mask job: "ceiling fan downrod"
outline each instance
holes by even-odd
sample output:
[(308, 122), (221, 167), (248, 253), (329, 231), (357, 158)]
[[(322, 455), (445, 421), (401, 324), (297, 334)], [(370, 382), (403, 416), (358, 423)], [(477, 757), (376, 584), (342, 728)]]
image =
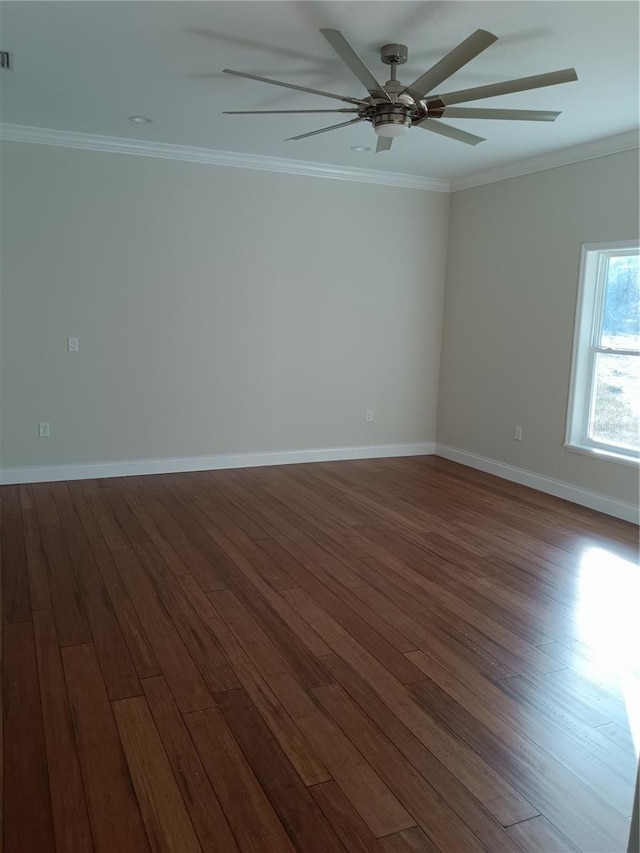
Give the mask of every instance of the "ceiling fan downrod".
[(412, 119), (416, 117), (416, 105), (410, 96), (401, 95), (405, 87), (397, 79), (397, 66), (406, 63), (408, 56), (408, 48), (405, 44), (391, 43), (383, 46), (380, 50), (380, 58), (383, 64), (390, 66), (390, 78), (385, 85), (385, 91), (391, 98), (391, 103), (383, 101), (377, 104), (372, 115), (367, 116), (371, 121), (375, 131), (378, 136), (394, 138), (407, 134), (412, 123)]
[(397, 66), (406, 63), (408, 56), (408, 49), (406, 45), (394, 43), (385, 45), (380, 49), (380, 58), (383, 63), (391, 66), (391, 79), (389, 82), (396, 82), (396, 76)]

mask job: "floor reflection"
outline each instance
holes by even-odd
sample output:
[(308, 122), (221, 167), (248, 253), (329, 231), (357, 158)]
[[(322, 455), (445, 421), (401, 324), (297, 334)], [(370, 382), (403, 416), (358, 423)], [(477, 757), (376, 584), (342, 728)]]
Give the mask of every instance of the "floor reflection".
[(576, 639), (587, 647), (583, 652), (586, 675), (623, 699), (636, 752), (640, 753), (640, 566), (603, 548), (591, 547), (586, 549), (581, 559), (578, 583), (578, 598), (575, 613)]

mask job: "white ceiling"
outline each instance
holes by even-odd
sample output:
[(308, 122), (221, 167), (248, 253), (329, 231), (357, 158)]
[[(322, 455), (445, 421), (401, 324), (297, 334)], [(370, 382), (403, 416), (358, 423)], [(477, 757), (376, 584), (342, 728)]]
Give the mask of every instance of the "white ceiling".
[[(595, 0), (467, 2), (366, 2), (163, 2), (3, 2), (0, 7), (0, 48), (12, 54), (13, 70), (0, 72), (0, 117), (3, 123), (150, 141), (439, 178), (457, 178), (511, 162), (634, 130), (639, 125), (639, 4), (633, 0), (599, 2)], [(495, 33), (499, 40), (438, 88), (444, 92), (575, 66), (578, 82), (476, 102), (469, 106), (562, 110), (555, 124), (449, 119), (449, 123), (487, 138), (475, 148), (415, 128), (385, 153), (355, 153), (350, 146), (375, 146), (376, 136), (366, 122), (296, 142), (284, 142), (284, 138), (341, 121), (351, 116), (223, 116), (225, 109), (330, 109), (344, 104), (222, 74), (224, 67), (359, 98), (367, 94), (318, 31), (319, 27), (339, 28), (376, 76), (386, 81), (388, 69), (379, 62), (379, 47), (392, 41), (409, 45), (409, 63), (399, 68), (399, 78), (408, 84), (479, 27)], [(134, 125), (126, 119), (134, 113), (153, 118), (152, 125)]]

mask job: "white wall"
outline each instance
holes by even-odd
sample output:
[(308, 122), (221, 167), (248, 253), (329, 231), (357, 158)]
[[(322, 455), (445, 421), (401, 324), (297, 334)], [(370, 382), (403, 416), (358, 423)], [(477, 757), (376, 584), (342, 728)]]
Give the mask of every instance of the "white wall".
[[(443, 335), (437, 436), (440, 443), (637, 505), (638, 495), (638, 469), (581, 455), (563, 449), (581, 243), (628, 239), (638, 236), (638, 151), (631, 151), (457, 192), (452, 197)], [(513, 441), (514, 425), (523, 426), (523, 441)]]
[[(449, 198), (446, 194), (34, 145), (3, 143), (1, 157), (2, 314), (1, 357), (1, 464), (3, 468), (428, 441), (434, 441)], [(39, 421), (51, 422), (51, 438), (37, 438)], [(79, 337), (80, 352), (66, 352), (67, 336)], [(365, 424), (365, 408), (375, 409), (374, 424)]]

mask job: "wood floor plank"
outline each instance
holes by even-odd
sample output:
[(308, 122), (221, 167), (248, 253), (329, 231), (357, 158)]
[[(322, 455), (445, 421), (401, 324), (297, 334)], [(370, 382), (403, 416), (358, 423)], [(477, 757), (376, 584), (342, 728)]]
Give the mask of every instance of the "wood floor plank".
[(66, 483), (67, 487), (71, 495), (85, 534), (90, 541), (97, 539), (102, 539), (102, 534), (94, 515), (87, 500), (87, 494), (96, 490), (95, 481), (89, 481), (77, 480)]
[(256, 778), (241, 749), (219, 711), (214, 708), (185, 715), (185, 720), (206, 771), (240, 847), (243, 853), (263, 853), (268, 850), (272, 853), (292, 853), (295, 849), (262, 788)]
[[(415, 649), (415, 645), (369, 607), (363, 606), (358, 596), (359, 587), (348, 590), (329, 577), (324, 577), (320, 586), (316, 574), (309, 570), (274, 538), (260, 540), (260, 547), (281, 564), (291, 566), (290, 574), (296, 581), (296, 586), (300, 585), (315, 595), (320, 595), (328, 610), (338, 617), (342, 615), (351, 626), (361, 627), (364, 621), (368, 627), (360, 635), (361, 639), (371, 637), (370, 628), (385, 642), (385, 650), (391, 646), (400, 653)], [(399, 658), (393, 658), (393, 666), (400, 666), (400, 673), (407, 682), (416, 675), (414, 670), (407, 670), (399, 663)], [(354, 562), (360, 570), (363, 561), (355, 557)], [(330, 653), (330, 650), (315, 652), (320, 655)]]
[(220, 615), (231, 629), (250, 659), (267, 680), (274, 692), (291, 715), (295, 718), (315, 710), (315, 705), (286, 659), (269, 639), (262, 629), (243, 606), (233, 592), (227, 590), (209, 594), (209, 598)]
[(308, 535), (309, 525), (305, 518), (282, 504), (258, 485), (252, 488), (250, 494), (234, 483), (229, 483), (229, 489), (235, 496), (239, 493), (247, 502), (251, 518), (258, 517), (264, 528), (263, 537), (278, 538), (275, 534), (275, 529), (289, 541), (286, 547), (295, 547), (296, 555), (300, 555), (305, 563), (309, 560), (322, 565), (324, 572), (333, 577), (347, 589), (361, 584), (361, 580), (356, 571), (321, 547)]
[[(502, 734), (515, 753), (534, 758), (541, 772), (559, 782), (562, 777), (567, 788), (576, 787), (577, 779), (584, 788), (583, 797), (587, 800), (589, 789), (601, 792), (591, 805), (594, 811), (602, 801), (625, 817), (628, 813), (633, 797), (633, 785), (609, 767), (605, 760), (607, 756), (605, 746), (597, 752), (594, 735), (591, 751), (585, 749), (583, 740), (570, 734), (565, 738), (559, 737), (559, 730), (549, 718), (543, 719), (533, 711), (511, 699), (507, 693), (469, 669), (450, 665), (446, 669), (423, 652), (408, 653), (431, 680), (461, 704), (472, 710), (485, 725), (493, 726), (494, 732)], [(423, 688), (415, 686), (417, 694), (423, 696), (432, 688), (429, 684)]]
[(146, 635), (131, 599), (123, 583), (114, 560), (101, 537), (90, 541), (91, 547), (97, 566), (105, 585), (109, 598), (137, 672), (140, 678), (150, 677), (161, 673), (160, 667), (148, 638)]
[(535, 697), (540, 704), (548, 702), (563, 712), (572, 716), (589, 727), (596, 727), (604, 725), (611, 720), (611, 716), (606, 712), (607, 709), (600, 710), (589, 702), (581, 689), (572, 689), (569, 685), (561, 683), (547, 675), (543, 676), (528, 675), (520, 677), (512, 689), (517, 690), (524, 698)]
[(531, 669), (536, 672), (547, 673), (562, 667), (557, 661), (500, 624), (420, 571), (421, 567), (428, 556), (409, 546), (398, 534), (369, 528), (367, 532), (370, 538), (383, 549), (377, 553), (378, 558), (396, 573), (423, 589), (429, 595), (424, 597), (423, 604), (426, 608), (430, 602), (436, 602), (448, 619), (465, 623), (478, 632), (476, 635), (480, 641), (483, 636), (489, 638), (496, 647), (501, 649), (506, 663), (511, 664), (520, 672)]
[(41, 701), (32, 626), (31, 622), (5, 623), (3, 630), (3, 664), (4, 804), (4, 848), (7, 853), (22, 853), (26, 851), (55, 852), (55, 844), (41, 707)]
[(229, 521), (244, 530), (255, 541), (259, 541), (267, 535), (263, 525), (262, 519), (247, 511), (247, 496), (233, 490), (234, 480), (230, 481), (225, 471), (219, 480), (214, 482), (207, 478), (205, 485), (207, 493), (207, 500), (198, 500), (198, 507), (212, 522), (214, 526), (222, 530), (227, 531)]
[(624, 703), (587, 678), (569, 668), (566, 668), (546, 674), (543, 678), (536, 681), (536, 683), (543, 683), (548, 690), (570, 697), (574, 700), (588, 706), (591, 712), (601, 715), (600, 722), (615, 722), (623, 728), (629, 729), (629, 723), (628, 714)]
[(223, 693), (216, 697), (217, 704), (246, 757), (256, 777), (269, 798), (274, 809), (295, 847), (308, 853), (322, 853), (329, 850), (339, 850), (343, 847), (338, 836), (331, 827), (256, 710), (248, 696), (242, 689)]
[(366, 517), (362, 512), (355, 509), (348, 511), (344, 505), (339, 501), (339, 496), (334, 488), (313, 475), (314, 466), (306, 464), (302, 464), (294, 466), (290, 466), (286, 469), (282, 469), (285, 475), (291, 475), (289, 479), (298, 484), (317, 505), (321, 506), (351, 530), (359, 524), (365, 521)]
[(200, 853), (201, 848), (145, 698), (135, 697), (114, 702), (113, 707), (117, 726), (150, 844), (154, 853), (173, 853), (177, 850), (186, 853)]
[[(204, 556), (187, 538), (157, 498), (147, 499), (143, 497), (144, 493), (125, 491), (124, 497), (165, 562), (177, 578), (192, 574), (200, 578), (211, 573), (216, 590), (217, 575)], [(169, 519), (168, 526), (165, 519)]]
[(220, 616), (192, 577), (183, 578), (181, 582), (190, 601), (201, 619), (224, 648), (240, 682), (290, 761), (306, 785), (314, 785), (332, 778), (302, 734), (293, 719), (279, 700), (265, 679), (250, 659), (231, 630)]
[[(259, 546), (266, 536), (255, 542), (247, 533), (236, 524), (232, 522), (225, 526), (224, 536), (228, 541), (232, 542), (235, 547), (250, 563), (253, 569), (264, 583), (276, 590), (287, 589), (297, 585), (283, 567), (273, 560), (269, 553)], [(210, 533), (219, 529), (211, 525), (208, 529)], [(232, 561), (237, 565), (237, 560)]]
[(315, 658), (318, 652), (325, 653), (329, 650), (317, 635), (298, 615), (288, 602), (266, 584), (251, 563), (229, 538), (213, 528), (209, 533), (232, 562), (234, 568), (227, 578), (227, 583), (276, 647), (300, 676), (306, 685), (311, 687), (327, 683), (326, 671)]
[(419, 688), (421, 702), (429, 713), (447, 724), (455, 735), (468, 744), (518, 790), (567, 837), (583, 849), (617, 849), (625, 834), (625, 820), (584, 785), (560, 763), (544, 756), (532, 742), (522, 743), (508, 727), (498, 724), (492, 713), (484, 711), (482, 703), (474, 694), (470, 694), (467, 707), (460, 700), (452, 702), (446, 700), (435, 684)]
[(538, 851), (545, 851), (545, 853), (576, 853), (577, 848), (566, 839), (546, 818), (541, 815), (508, 828), (508, 832), (520, 845), (527, 853), (538, 853)]
[(144, 691), (174, 774), (203, 851), (224, 851), (230, 853), (237, 853), (238, 848), (233, 835), (182, 718), (163, 677), (159, 676), (143, 680)]
[(45, 483), (36, 483), (31, 485), (31, 492), (37, 512), (38, 520), (40, 525), (45, 526), (50, 524), (57, 525), (59, 521), (55, 504), (51, 491), (52, 487), (51, 483), (43, 482)]
[[(322, 605), (323, 609), (404, 684), (419, 680), (416, 667), (406, 667), (407, 659), (387, 637), (387, 632), (380, 633), (380, 625), (373, 622), (374, 627), (356, 612), (360, 603), (357, 597), (351, 595), (350, 589), (339, 588), (330, 577), (324, 575), (323, 569), (313, 560), (309, 561), (296, 545), (275, 531), (274, 535), (279, 538), (280, 543), (299, 559), (304, 568), (295, 575), (300, 587)], [(290, 590), (285, 590), (281, 592), (288, 601)], [(366, 582), (361, 577), (359, 587)], [(355, 609), (351, 606), (352, 598), (356, 605)], [(268, 541), (263, 543), (263, 547), (269, 547)]]
[(3, 621), (8, 624), (30, 621), (31, 616), (31, 604), (21, 508), (18, 489), (15, 485), (1, 488), (2, 498), (0, 509), (2, 514), (1, 539), (3, 574)]
[[(489, 813), (464, 785), (465, 777), (457, 768), (465, 766), (466, 756), (462, 753), (456, 756), (458, 764), (450, 765), (451, 770), (435, 756), (437, 752), (448, 763), (448, 753), (440, 750), (438, 739), (433, 736), (426, 746), (374, 692), (340, 657), (334, 655), (324, 661), (345, 691), (360, 708), (385, 735), (412, 765), (436, 790), (480, 840), (488, 850), (510, 851), (515, 847), (506, 835), (502, 825)], [(537, 814), (536, 810), (530, 807), (530, 813)]]
[[(621, 682), (619, 674), (606, 657), (598, 660), (587, 653), (581, 653), (561, 642), (550, 642), (539, 647), (560, 663), (559, 668), (568, 668), (586, 678), (592, 683), (624, 704), (625, 685)], [(640, 683), (640, 662), (638, 662), (632, 677)], [(640, 634), (635, 630), (628, 640), (632, 643), (640, 640)]]
[(100, 488), (93, 488), (89, 486), (84, 493), (85, 500), (93, 516), (103, 538), (109, 550), (113, 552), (129, 549), (131, 544), (113, 512)]
[(208, 536), (207, 532), (212, 528), (217, 528), (216, 522), (222, 522), (225, 534), (231, 537), (238, 547), (243, 550), (263, 579), (275, 589), (285, 588), (292, 585), (286, 573), (268, 559), (254, 543), (266, 534), (254, 525), (250, 525), (250, 529), (255, 539), (241, 527), (225, 512), (211, 509), (211, 500), (202, 504), (189, 500), (185, 497), (179, 500), (175, 493), (165, 489), (163, 493), (163, 501), (180, 520), (182, 528), (193, 540), (197, 542), (212, 563), (217, 567), (222, 556), (222, 568), (230, 569), (229, 562), (224, 560), (224, 553)]
[(149, 850), (149, 846), (110, 704), (93, 645), (78, 645), (62, 649), (63, 665), (73, 719), (91, 827), (96, 851), (110, 853), (116, 850), (131, 853), (141, 853)]
[(493, 576), (486, 573), (486, 558), (467, 559), (465, 568), (469, 568), (462, 578), (454, 574), (455, 561), (451, 573), (444, 576), (443, 581), (451, 591), (470, 601), (475, 606), (533, 645), (540, 646), (564, 631), (564, 621), (571, 606), (566, 602), (557, 600), (554, 591), (538, 580), (536, 596), (532, 596), (526, 588), (527, 582), (511, 564), (503, 566), (504, 574), (511, 577), (512, 583), (496, 584)]
[(89, 543), (85, 535), (70, 494), (65, 483), (58, 483), (53, 493), (56, 507), (81, 594), (91, 633), (109, 695), (112, 700), (139, 695), (142, 691), (133, 662)]
[(34, 632), (42, 708), (53, 819), (57, 850), (74, 853), (93, 849), (92, 839), (80, 766), (53, 615), (51, 611), (41, 610), (34, 612)]
[(124, 535), (128, 544), (132, 546), (139, 544), (143, 544), (149, 541), (149, 533), (139, 521), (122, 494), (115, 486), (112, 486), (101, 490), (101, 496), (108, 506), (116, 520)]
[[(613, 771), (625, 778), (631, 778), (636, 766), (636, 758), (630, 733), (613, 723), (597, 728), (587, 725), (570, 709), (566, 709), (545, 694), (538, 690), (523, 677), (519, 676), (501, 682), (500, 690), (517, 702), (517, 707), (522, 707), (526, 715), (534, 714), (541, 721), (546, 720), (550, 722), (554, 738), (566, 739), (578, 749), (587, 751)], [(606, 737), (607, 725), (614, 727), (622, 736), (619, 741)], [(527, 725), (525, 730), (530, 733), (535, 732), (535, 727)]]
[(618, 747), (617, 756), (621, 752), (631, 759), (637, 759), (637, 751), (634, 744), (633, 737), (629, 731), (615, 723), (611, 722), (598, 727), (597, 731), (604, 736)]
[(463, 822), (458, 821), (451, 807), (443, 801), (440, 796), (353, 702), (338, 684), (314, 689), (314, 694), (320, 701), (325, 709), (395, 793), (400, 797), (411, 814), (437, 847), (447, 847), (468, 851), (480, 851), (484, 847)]
[(356, 811), (341, 789), (333, 779), (310, 787), (310, 792), (332, 827), (340, 839), (345, 849), (351, 853), (381, 853), (380, 840), (376, 838)]
[(185, 595), (178, 581), (163, 561), (155, 548), (151, 543), (136, 546), (136, 553), (150, 580), (160, 597), (174, 625), (212, 693), (239, 687), (238, 679), (229, 664), (226, 656), (215, 639), (202, 623)]
[[(5, 845), (13, 853), (128, 850), (297, 851), (301, 853), (433, 851), (611, 851), (625, 848), (637, 762), (629, 700), (640, 672), (629, 650), (638, 627), (631, 606), (638, 569), (637, 527), (437, 457), (360, 460), (0, 487), (0, 597), (6, 657), (4, 663)], [(585, 618), (592, 609), (616, 619), (615, 631), (603, 632)], [(625, 635), (622, 654), (611, 649)]]
[(377, 837), (383, 836), (416, 825), (415, 820), (358, 750), (335, 723), (322, 711), (318, 709), (300, 718), (298, 722), (303, 732), (328, 768), (334, 778), (372, 833)]
[(505, 678), (518, 674), (489, 651), (485, 642), (480, 646), (469, 636), (472, 632), (461, 632), (443, 616), (423, 610), (412, 601), (408, 593), (400, 592), (390, 584), (378, 581), (372, 573), (371, 581), (375, 586), (363, 586), (354, 591), (364, 604), (385, 617), (388, 622), (409, 637), (414, 648), (404, 651), (415, 651), (426, 648), (433, 652), (434, 647), (440, 649), (444, 655), (457, 655), (468, 661), (476, 669), (495, 679)]
[(40, 527), (43, 550), (46, 556), (52, 607), (55, 616), (58, 639), (61, 646), (68, 646), (89, 643), (92, 639), (81, 594), (60, 524), (47, 524)]
[(380, 840), (384, 853), (439, 853), (440, 848), (437, 848), (424, 832), (421, 828), (417, 827), (412, 829), (390, 835)]
[(26, 507), (23, 504), (22, 509), (27, 569), (28, 573), (31, 602), (31, 607), (33, 611), (52, 608), (49, 590), (49, 583), (46, 558), (42, 546), (37, 516), (34, 505)]
[(185, 712), (213, 706), (213, 698), (199, 670), (194, 662), (164, 606), (157, 590), (148, 577), (135, 552), (131, 550), (124, 550), (113, 553), (122, 580), (133, 602), (138, 616), (173, 695), (181, 711)]
[[(190, 574), (211, 589), (223, 588), (214, 560), (210, 558), (207, 552), (211, 547), (211, 541), (197, 525), (192, 523), (188, 513), (184, 513), (183, 507), (162, 489), (155, 488), (151, 500), (144, 499), (144, 511), (148, 513), (162, 538), (168, 542)], [(178, 573), (179, 568), (173, 568), (174, 573)], [(158, 537), (153, 536), (155, 543)], [(186, 524), (187, 530), (182, 526)]]
[(459, 776), (474, 794), (496, 818), (506, 825), (535, 815), (539, 812), (528, 802), (488, 764), (436, 722), (413, 702), (409, 691), (402, 685), (346, 632), (317, 607), (310, 598), (298, 590), (291, 590), (284, 593), (334, 650), (335, 654), (343, 658), (356, 673), (375, 690), (380, 697), (419, 740), (426, 744), (443, 763)]

